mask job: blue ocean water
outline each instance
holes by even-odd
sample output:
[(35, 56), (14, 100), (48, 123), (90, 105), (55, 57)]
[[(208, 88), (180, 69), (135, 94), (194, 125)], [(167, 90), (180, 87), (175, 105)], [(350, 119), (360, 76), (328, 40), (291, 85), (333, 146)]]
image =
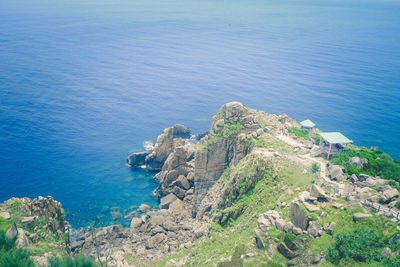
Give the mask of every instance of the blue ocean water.
[(145, 170), (135, 171), (125, 167), (125, 158), (131, 152), (141, 150), (143, 141), (156, 138), (163, 128), (176, 123), (183, 123), (198, 132), (208, 129), (211, 117), (223, 103), (235, 100), (272, 113), (285, 113), (299, 120), (310, 118), (324, 131), (341, 131), (358, 145), (376, 146), (400, 160), (400, 5), (399, 1), (311, 0), (234, 0), (115, 0), (56, 0), (1, 0), (0, 8), (0, 202), (11, 197), (50, 195), (61, 202), (73, 227), (80, 227), (99, 217), (106, 223), (110, 223), (112, 210), (124, 214), (143, 202), (157, 207), (156, 199), (150, 193), (158, 185)]

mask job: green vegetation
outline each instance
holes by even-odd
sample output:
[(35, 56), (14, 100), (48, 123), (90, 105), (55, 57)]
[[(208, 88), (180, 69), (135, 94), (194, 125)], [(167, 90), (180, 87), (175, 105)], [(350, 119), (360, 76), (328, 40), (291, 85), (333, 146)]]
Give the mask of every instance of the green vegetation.
[(335, 236), (335, 241), (334, 245), (329, 248), (326, 256), (327, 260), (335, 264), (339, 264), (341, 259), (345, 259), (347, 260), (351, 259), (355, 261), (364, 262), (380, 261), (381, 259), (380, 254), (384, 245), (383, 241), (376, 233), (373, 229), (363, 228), (365, 227), (360, 227), (349, 233), (345, 234), (339, 234)]
[(295, 135), (303, 138), (307, 138), (308, 134), (308, 131), (306, 130), (298, 129), (300, 128), (290, 127), (292, 128), (288, 128), (288, 132), (291, 133), (295, 134)]
[(317, 163), (313, 163), (312, 166), (312, 171), (314, 172), (318, 172), (319, 168), (319, 165)]
[[(381, 151), (364, 148), (359, 148), (355, 146), (349, 146), (348, 149), (338, 154), (332, 155), (331, 162), (334, 164), (343, 166), (348, 174), (354, 174), (358, 175), (361, 173), (367, 174), (373, 176), (379, 176), (384, 179), (392, 179), (400, 182), (400, 162), (393, 160), (390, 156), (385, 153)], [(350, 157), (355, 157), (366, 158), (369, 162), (361, 169), (357, 169), (357, 167), (349, 162)]]
[(239, 131), (240, 130), (245, 128), (241, 123), (237, 122), (238, 123), (230, 124), (225, 124), (224, 127), (218, 134), (219, 137), (227, 138), (231, 135)]
[[(35, 265), (30, 257), (32, 254), (30, 250), (19, 248), (17, 248), (15, 244), (15, 240), (8, 239), (5, 234), (6, 231), (0, 230), (0, 267), (34, 267)], [(81, 255), (74, 257), (69, 256), (59, 257), (55, 257), (49, 260), (49, 267), (94, 267), (98, 266), (92, 258)]]
[(11, 240), (7, 238), (4, 231), (0, 230), (0, 267), (16, 267), (14, 266), (22, 267), (34, 267), (34, 262), (30, 259), (30, 255), (27, 250), (16, 248), (15, 245), (15, 240)]
[(321, 138), (319, 134), (314, 134), (313, 138), (315, 145), (319, 145), (321, 141)]
[(56, 257), (55, 257), (49, 260), (49, 267), (94, 267), (98, 266), (95, 262), (93, 258), (81, 255), (78, 255), (74, 257), (68, 256), (62, 258)]

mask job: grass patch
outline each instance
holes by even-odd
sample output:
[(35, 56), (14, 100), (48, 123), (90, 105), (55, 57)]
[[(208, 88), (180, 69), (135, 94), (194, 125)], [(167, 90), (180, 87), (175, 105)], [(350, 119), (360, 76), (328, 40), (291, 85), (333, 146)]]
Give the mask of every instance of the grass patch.
[(308, 137), (308, 131), (306, 130), (301, 129), (294, 127), (290, 127), (289, 129), (288, 127), (288, 132), (293, 134), (299, 137), (306, 138)]

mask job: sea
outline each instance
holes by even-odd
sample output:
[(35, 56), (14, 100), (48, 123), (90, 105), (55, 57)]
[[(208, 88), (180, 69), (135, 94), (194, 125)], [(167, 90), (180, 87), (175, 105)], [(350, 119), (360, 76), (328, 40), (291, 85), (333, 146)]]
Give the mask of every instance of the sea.
[(193, 133), (201, 133), (209, 128), (212, 117), (225, 102), (239, 101), (250, 107), (270, 113), (286, 114), (298, 120), (311, 119), (322, 131), (340, 131), (357, 145), (378, 148), (400, 161), (400, 1), (379, 0), (102, 0), (0, 0), (0, 202), (16, 197), (52, 196), (63, 204), (67, 219), (75, 229), (97, 222), (102, 225), (130, 222), (123, 217), (145, 202), (156, 209), (158, 202), (151, 192), (158, 186), (152, 174), (144, 169), (134, 170), (125, 166), (127, 156), (134, 151), (141, 151), (143, 142), (156, 139), (165, 127), (180, 123), (190, 127)]

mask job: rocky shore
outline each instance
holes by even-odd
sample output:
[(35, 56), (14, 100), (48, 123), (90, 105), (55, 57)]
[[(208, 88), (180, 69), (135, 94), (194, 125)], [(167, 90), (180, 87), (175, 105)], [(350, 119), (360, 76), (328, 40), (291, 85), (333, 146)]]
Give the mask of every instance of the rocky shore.
[[(335, 164), (314, 153), (318, 148), (318, 128), (301, 136), (294, 134), (283, 135), (280, 116), (251, 109), (238, 102), (231, 102), (222, 106), (213, 118), (209, 131), (193, 138), (189, 128), (178, 124), (163, 130), (154, 146), (147, 145), (148, 150), (128, 155), (127, 164), (132, 168), (144, 167), (154, 172), (159, 185), (154, 193), (160, 199), (159, 209), (153, 210), (143, 202), (131, 220), (129, 228), (118, 225), (97, 228), (81, 234), (73, 244), (66, 242), (61, 246), (68, 252), (98, 256), (101, 262), (107, 261), (109, 266), (241, 266), (329, 266), (334, 261), (327, 251), (333, 246), (338, 235), (350, 232), (362, 226), (374, 225), (383, 242), (378, 249), (380, 256), (373, 259), (378, 263), (395, 259), (398, 254), (400, 231), (398, 224), (400, 213), (397, 203), (399, 195), (397, 177), (386, 179), (364, 173), (372, 163), (366, 158), (353, 156), (343, 164), (352, 168), (353, 174), (348, 173), (350, 168)], [(68, 233), (68, 223), (64, 222), (61, 206), (50, 197), (31, 200), (21, 199), (25, 217), (18, 217), (19, 222), (35, 232), (27, 234), (19, 228), (13, 230), (18, 236), (20, 246), (35, 243), (37, 218), (47, 218), (45, 229), (59, 237)], [(5, 218), (15, 216), (10, 210), (15, 199), (0, 205), (0, 215)], [(294, 120), (287, 118), (285, 128), (300, 129), (300, 125)], [(348, 148), (357, 152), (360, 148), (353, 146)], [(356, 262), (358, 258), (349, 260), (349, 264)], [(380, 161), (383, 155), (373, 159)], [(365, 149), (370, 154), (376, 153)]]

